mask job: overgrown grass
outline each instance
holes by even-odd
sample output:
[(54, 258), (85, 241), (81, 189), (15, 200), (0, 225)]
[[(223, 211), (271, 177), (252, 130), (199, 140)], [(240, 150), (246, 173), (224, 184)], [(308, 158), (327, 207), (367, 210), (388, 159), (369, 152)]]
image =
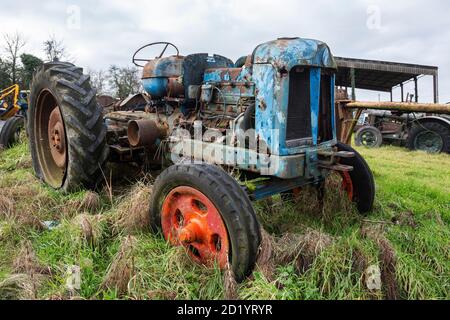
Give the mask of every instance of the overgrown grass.
[[(340, 193), (327, 192), (324, 209), (319, 210), (314, 190), (306, 190), (297, 202), (283, 203), (279, 196), (255, 204), (261, 224), (268, 233), (274, 252), (266, 262), (271, 267), (259, 266), (248, 280), (238, 286), (234, 295), (241, 299), (381, 299), (389, 298), (412, 299), (450, 299), (450, 157), (446, 155), (431, 155), (413, 152), (394, 147), (384, 147), (377, 150), (359, 149), (373, 169), (377, 186), (377, 198), (374, 212), (367, 217), (360, 217)], [(145, 182), (116, 189), (112, 201), (107, 190), (94, 194), (83, 190), (75, 194), (65, 195), (42, 185), (33, 175), (27, 145), (24, 143), (0, 153), (0, 299), (11, 296), (4, 282), (17, 272), (18, 257), (25, 239), (31, 241), (37, 264), (50, 268), (50, 273), (43, 275), (32, 297), (40, 299), (221, 299), (229, 295), (225, 290), (223, 273), (216, 269), (209, 269), (193, 264), (180, 248), (171, 248), (159, 235), (152, 235), (145, 227), (146, 200), (151, 192)], [(382, 290), (368, 290), (366, 268), (378, 265), (382, 272)], [(81, 268), (81, 289), (70, 292), (67, 287), (67, 269), (73, 265)], [(280, 252), (291, 250), (282, 236), (287, 233), (303, 244), (287, 258), (280, 259)], [(318, 249), (312, 235), (324, 235), (329, 243)], [(33, 271), (29, 266), (24, 268), (34, 280)], [(20, 290), (27, 286), (23, 283), (15, 283)], [(327, 190), (336, 189), (331, 184)]]

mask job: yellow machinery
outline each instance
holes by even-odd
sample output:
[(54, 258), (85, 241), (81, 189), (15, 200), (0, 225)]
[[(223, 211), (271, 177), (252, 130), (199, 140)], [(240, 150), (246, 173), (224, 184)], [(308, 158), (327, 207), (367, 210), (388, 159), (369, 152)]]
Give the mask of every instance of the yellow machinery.
[(19, 96), (20, 90), (19, 85), (16, 84), (0, 91), (0, 120), (6, 120), (12, 117), (18, 113), (21, 108), (18, 103)]

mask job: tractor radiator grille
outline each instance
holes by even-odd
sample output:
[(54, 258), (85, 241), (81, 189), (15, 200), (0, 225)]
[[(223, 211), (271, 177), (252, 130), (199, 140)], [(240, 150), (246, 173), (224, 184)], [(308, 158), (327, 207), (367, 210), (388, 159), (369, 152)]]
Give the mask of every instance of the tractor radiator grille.
[(319, 143), (332, 140), (333, 139), (332, 120), (332, 110), (333, 112), (331, 94), (335, 94), (331, 90), (331, 75), (326, 74), (322, 74), (321, 79), (320, 105), (319, 108), (319, 133), (318, 137)]
[(291, 70), (290, 75), (289, 103), (288, 108), (287, 123), (286, 142), (288, 147), (294, 147), (312, 144), (311, 116), (310, 99), (310, 71), (311, 70), (297, 67)]

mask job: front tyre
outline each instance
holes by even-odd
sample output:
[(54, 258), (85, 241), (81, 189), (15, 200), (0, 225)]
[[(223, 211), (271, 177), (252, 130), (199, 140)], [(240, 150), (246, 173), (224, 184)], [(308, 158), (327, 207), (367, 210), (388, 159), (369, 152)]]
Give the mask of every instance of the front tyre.
[(43, 181), (54, 188), (69, 192), (82, 188), (91, 188), (96, 185), (101, 174), (101, 167), (105, 163), (108, 153), (108, 147), (106, 143), (106, 127), (103, 122), (102, 111), (96, 101), (96, 91), (91, 87), (89, 76), (83, 74), (83, 70), (69, 63), (55, 62), (46, 64), (35, 74), (31, 87), (30, 102), (28, 114), (28, 130), (30, 137), (30, 146), (34, 169), (37, 176)]
[(372, 211), (375, 197), (375, 184), (373, 175), (371, 170), (364, 158), (355, 150), (351, 147), (342, 143), (338, 143), (338, 151), (354, 152), (356, 157), (350, 158), (342, 158), (340, 162), (341, 164), (353, 167), (353, 170), (349, 172), (345, 172), (341, 173), (343, 184), (343, 188), (349, 196), (352, 202), (356, 204), (359, 212), (364, 215)]
[(383, 142), (383, 137), (381, 132), (378, 128), (370, 126), (365, 126), (367, 127), (363, 127), (357, 131), (355, 138), (355, 145), (358, 146), (363, 146), (369, 148), (378, 148), (382, 146)]
[(223, 170), (215, 166), (204, 164), (189, 164), (187, 165), (174, 165), (163, 172), (156, 181), (151, 201), (150, 215), (152, 227), (155, 232), (161, 231), (167, 241), (174, 245), (185, 247), (188, 254), (194, 261), (203, 265), (212, 266), (215, 262), (222, 269), (226, 269), (228, 262), (231, 266), (237, 281), (241, 281), (251, 273), (254, 267), (261, 239), (260, 228), (253, 208), (248, 196), (241, 186)]

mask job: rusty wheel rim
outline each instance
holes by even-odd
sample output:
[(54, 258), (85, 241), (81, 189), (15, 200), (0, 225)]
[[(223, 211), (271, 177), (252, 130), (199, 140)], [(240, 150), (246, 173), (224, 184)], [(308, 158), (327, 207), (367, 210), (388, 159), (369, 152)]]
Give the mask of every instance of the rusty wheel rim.
[(34, 131), (36, 150), (36, 155), (42, 176), (46, 183), (55, 188), (61, 188), (64, 182), (68, 159), (68, 147), (64, 121), (56, 99), (50, 90), (46, 89), (40, 92), (36, 101), (36, 115), (34, 119)]
[(48, 131), (48, 136), (51, 154), (56, 165), (60, 168), (64, 168), (66, 164), (66, 160), (67, 156), (66, 147), (65, 131), (62, 116), (59, 107), (55, 107), (51, 113), (49, 118)]
[(171, 191), (163, 202), (161, 217), (162, 228), (165, 239), (173, 245), (185, 247), (190, 257), (196, 262), (206, 266), (213, 266), (216, 262), (221, 269), (225, 269), (228, 262), (229, 251), (230, 252), (228, 235), (226, 227), (219, 212), (213, 203), (201, 192), (191, 187), (183, 186)]
[(349, 172), (340, 172), (340, 174), (342, 178), (342, 190), (346, 192), (351, 202), (352, 200), (353, 202), (354, 192), (353, 183)]

